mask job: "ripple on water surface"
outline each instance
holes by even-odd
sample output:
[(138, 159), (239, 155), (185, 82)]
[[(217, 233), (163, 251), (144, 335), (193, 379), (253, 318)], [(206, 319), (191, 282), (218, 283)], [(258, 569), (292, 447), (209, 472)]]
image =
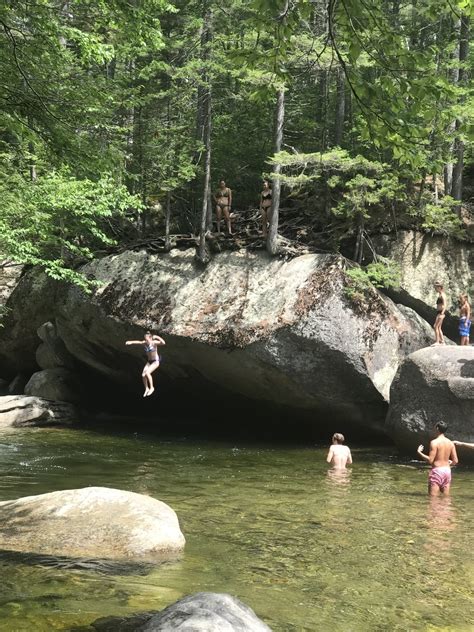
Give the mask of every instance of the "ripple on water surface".
[(426, 469), (415, 463), (402, 462), (387, 449), (354, 449), (354, 470), (341, 474), (326, 470), (325, 449), (235, 445), (177, 440), (162, 441), (152, 436), (101, 434), (87, 431), (41, 430), (6, 432), (0, 436), (0, 500), (89, 485), (104, 485), (147, 494), (169, 503), (177, 512), (188, 543), (182, 560), (149, 569), (138, 567), (115, 569), (104, 563), (75, 565), (36, 556), (0, 555), (0, 629), (5, 631), (86, 629), (97, 617), (163, 608), (186, 594), (203, 590), (230, 592), (251, 606), (276, 632), (400, 630), (473, 630), (473, 562), (470, 533), (473, 519), (472, 470), (460, 467), (454, 474), (451, 498), (429, 499), (426, 495)]

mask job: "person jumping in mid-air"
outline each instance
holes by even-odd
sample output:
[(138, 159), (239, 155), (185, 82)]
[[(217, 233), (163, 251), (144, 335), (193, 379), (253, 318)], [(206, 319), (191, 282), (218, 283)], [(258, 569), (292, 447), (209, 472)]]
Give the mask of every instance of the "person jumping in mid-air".
[(147, 356), (147, 362), (142, 373), (142, 378), (145, 389), (143, 397), (146, 397), (152, 395), (154, 391), (154, 387), (152, 374), (160, 365), (160, 356), (157, 347), (166, 344), (164, 340), (158, 335), (154, 335), (149, 331), (147, 331), (143, 340), (130, 340), (126, 341), (125, 345), (143, 344), (145, 352)]

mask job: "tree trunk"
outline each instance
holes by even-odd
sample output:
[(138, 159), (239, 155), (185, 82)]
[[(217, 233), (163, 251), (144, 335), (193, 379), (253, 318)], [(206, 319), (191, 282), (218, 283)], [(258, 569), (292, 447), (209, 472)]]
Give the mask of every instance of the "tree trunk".
[(209, 84), (206, 97), (205, 134), (205, 159), (204, 180), (200, 229), (198, 253), (198, 260), (202, 263), (208, 263), (209, 257), (206, 248), (206, 237), (208, 218), (208, 209), (210, 193), (211, 165), (211, 88)]
[(346, 98), (345, 93), (345, 74), (342, 68), (339, 68), (337, 72), (337, 91), (336, 98), (337, 102), (335, 123), (334, 140), (334, 145), (341, 147), (342, 145), (345, 116), (345, 102)]
[[(452, 196), (455, 200), (462, 201), (462, 179), (464, 163), (464, 142), (461, 134), (462, 122), (458, 119), (456, 122), (456, 135), (454, 149), (455, 163), (453, 169)], [(469, 28), (470, 17), (466, 14), (462, 14), (461, 19), (459, 45), (459, 85), (462, 86), (467, 82), (468, 72), (464, 65), (467, 62), (469, 49)], [(464, 97), (461, 97), (461, 101), (464, 101)]]
[[(459, 44), (461, 24), (461, 20), (458, 20), (455, 25), (454, 29), (457, 40), (457, 44), (455, 49), (452, 54), (453, 66), (450, 71), (450, 80), (453, 85), (457, 86), (459, 82), (459, 68), (457, 64), (459, 57)], [(445, 195), (452, 195), (453, 167), (452, 157), (454, 153), (454, 140), (451, 140), (449, 147), (450, 160), (445, 164), (444, 171), (444, 191)], [(450, 137), (454, 139), (456, 130), (456, 122), (454, 119), (449, 125), (447, 131)]]
[(166, 198), (166, 204), (165, 227), (165, 250), (168, 251), (171, 249), (170, 236), (170, 226), (171, 204), (171, 192), (168, 190)]
[[(281, 186), (280, 178), (281, 168), (281, 163), (276, 163), (273, 168), (272, 189), (272, 201), (271, 214), (267, 239), (267, 249), (270, 254), (275, 255), (278, 250), (278, 233), (279, 213)], [(277, 92), (276, 121), (275, 127), (274, 148), (275, 153), (280, 152), (282, 144), (285, 108), (285, 93), (283, 88)]]
[(203, 186), (201, 213), (201, 217), (197, 258), (199, 262), (204, 264), (209, 261), (209, 257), (206, 247), (206, 236), (209, 220), (209, 202), (211, 194), (210, 186), (211, 176), (211, 143), (212, 109), (211, 81), (210, 77), (208, 63), (210, 59), (210, 43), (212, 39), (211, 23), (212, 15), (210, 3), (206, 2), (204, 6), (203, 29), (201, 40), (201, 58), (203, 65), (203, 80), (204, 90), (202, 96), (204, 102), (203, 115), (204, 113), (203, 127), (205, 151), (204, 181)]

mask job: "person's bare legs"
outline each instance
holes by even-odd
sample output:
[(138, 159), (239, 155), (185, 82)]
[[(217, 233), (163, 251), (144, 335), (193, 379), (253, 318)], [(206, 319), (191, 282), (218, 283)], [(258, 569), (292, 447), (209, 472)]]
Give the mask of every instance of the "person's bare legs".
[(444, 319), (444, 315), (442, 315), (438, 314), (435, 320), (434, 326), (433, 326), (435, 334), (435, 344), (444, 344), (444, 337), (442, 331), (442, 327)]
[(226, 221), (228, 234), (231, 235), (232, 235), (231, 223), (230, 216), (229, 206), (227, 206), (223, 208), (224, 217)]
[(220, 205), (218, 204), (216, 205), (217, 225), (217, 234), (220, 234), (220, 227), (222, 216), (222, 209)]
[(266, 209), (265, 207), (261, 209), (262, 229), (262, 233), (264, 238), (266, 238), (267, 234), (267, 214)]
[(148, 396), (152, 395), (155, 389), (154, 388), (152, 373), (159, 367), (160, 363), (157, 361), (153, 363), (148, 365), (147, 368), (146, 376), (149, 384), (147, 396)]
[(431, 496), (439, 496), (440, 494), (440, 488), (437, 484), (429, 483), (428, 486), (428, 494)]
[(145, 389), (143, 396), (144, 397), (146, 397), (148, 395), (149, 385), (147, 374), (147, 370), (148, 364), (144, 367), (142, 374), (142, 379)]
[(468, 346), (469, 344), (469, 337), (467, 336), (462, 336), (460, 342), (461, 346)]

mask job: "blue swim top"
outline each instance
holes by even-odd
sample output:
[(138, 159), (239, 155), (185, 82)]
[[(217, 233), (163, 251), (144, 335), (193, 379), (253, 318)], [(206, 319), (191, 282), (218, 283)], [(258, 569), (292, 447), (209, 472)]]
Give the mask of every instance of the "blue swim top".
[(154, 352), (155, 350), (155, 346), (154, 344), (144, 345), (144, 349), (146, 353)]

